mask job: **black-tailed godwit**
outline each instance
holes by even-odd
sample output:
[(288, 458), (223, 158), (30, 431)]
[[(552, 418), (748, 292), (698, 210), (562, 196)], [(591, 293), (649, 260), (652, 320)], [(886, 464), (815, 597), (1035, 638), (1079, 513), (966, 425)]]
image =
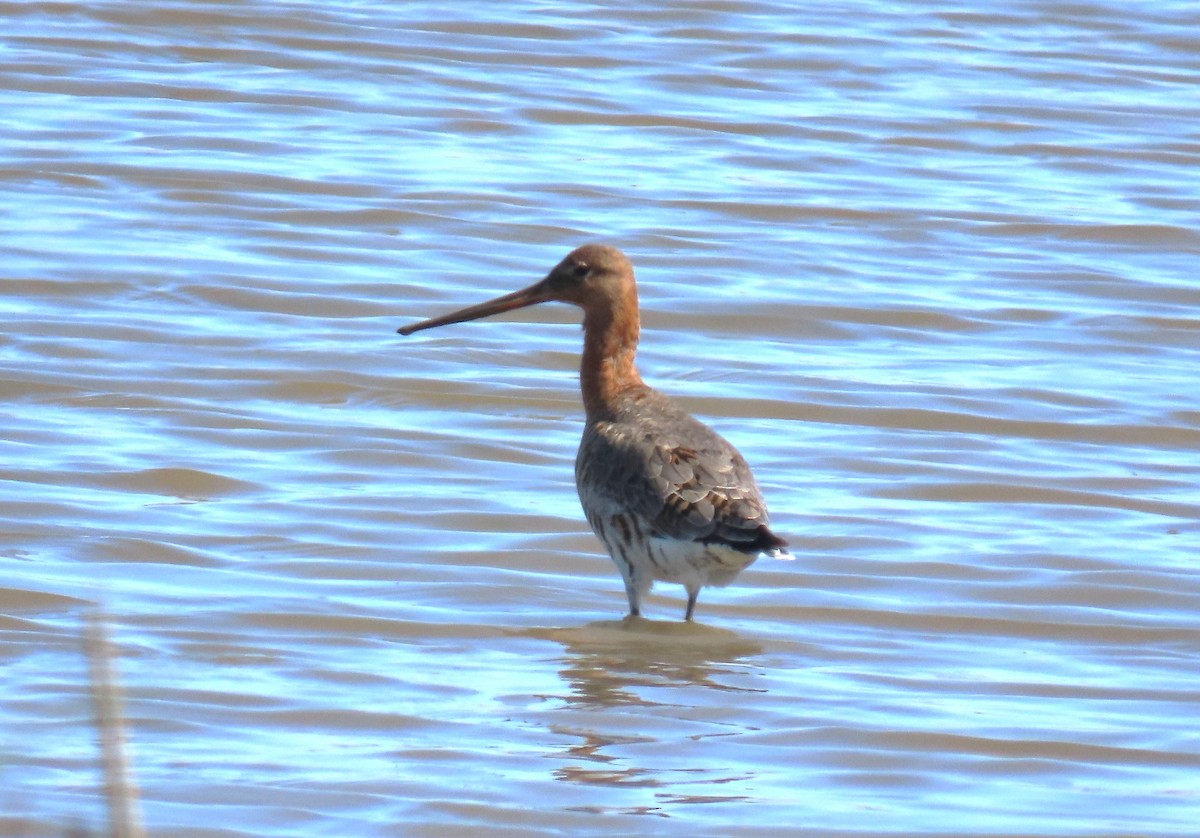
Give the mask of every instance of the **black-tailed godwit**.
[(706, 585), (725, 586), (761, 554), (786, 557), (786, 542), (769, 530), (767, 509), (751, 471), (741, 454), (726, 440), (644, 383), (634, 364), (641, 326), (633, 265), (619, 249), (591, 243), (574, 250), (539, 283), (499, 298), (397, 330), (403, 335), (551, 301), (571, 303), (583, 309), (585, 335), (580, 376), (586, 423), (575, 466), (578, 492), (588, 523), (607, 549), (623, 577), (631, 616), (640, 615), (642, 598), (656, 581), (680, 583), (687, 590), (686, 620), (692, 621), (699, 590)]

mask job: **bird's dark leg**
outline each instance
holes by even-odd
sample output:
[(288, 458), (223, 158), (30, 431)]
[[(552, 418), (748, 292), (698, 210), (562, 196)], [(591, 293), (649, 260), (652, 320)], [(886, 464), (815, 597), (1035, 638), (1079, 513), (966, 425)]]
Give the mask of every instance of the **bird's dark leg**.
[(695, 607), (699, 591), (699, 587), (693, 589), (691, 588), (687, 589), (688, 598), (685, 616), (685, 621), (691, 622), (693, 619)]
[(625, 579), (625, 587), (629, 604), (629, 617), (640, 617), (640, 596), (634, 583), (631, 579)]

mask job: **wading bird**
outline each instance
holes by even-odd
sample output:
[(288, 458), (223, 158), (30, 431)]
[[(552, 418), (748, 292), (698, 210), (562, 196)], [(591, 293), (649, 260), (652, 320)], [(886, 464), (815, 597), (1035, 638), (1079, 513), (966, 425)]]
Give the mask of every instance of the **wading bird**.
[(584, 514), (622, 575), (632, 617), (640, 614), (641, 600), (656, 580), (682, 584), (688, 595), (685, 620), (692, 621), (699, 590), (706, 585), (725, 586), (762, 553), (787, 559), (786, 542), (769, 530), (767, 508), (745, 459), (729, 442), (644, 383), (634, 364), (640, 329), (637, 289), (632, 264), (619, 249), (591, 243), (572, 251), (545, 278), (526, 289), (397, 330), (403, 335), (551, 301), (571, 303), (583, 309), (584, 341), (580, 376), (586, 423), (574, 470)]

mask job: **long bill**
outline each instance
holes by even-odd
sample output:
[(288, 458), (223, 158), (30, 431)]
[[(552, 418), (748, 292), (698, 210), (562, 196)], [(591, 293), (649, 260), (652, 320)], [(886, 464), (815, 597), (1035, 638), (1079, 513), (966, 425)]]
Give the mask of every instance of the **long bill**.
[(399, 328), (398, 333), (406, 336), (422, 330), (473, 320), (545, 302), (551, 299), (547, 282), (543, 280), (531, 286), (486, 302), (471, 306), (449, 314), (419, 322), (410, 326)]

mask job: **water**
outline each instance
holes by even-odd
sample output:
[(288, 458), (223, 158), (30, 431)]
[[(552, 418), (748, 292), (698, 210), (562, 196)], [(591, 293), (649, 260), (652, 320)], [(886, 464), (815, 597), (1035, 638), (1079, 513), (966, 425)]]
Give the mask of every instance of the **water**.
[[(82, 633), (98, 605), (113, 635), (143, 819), (151, 835), (478, 834), (1193, 835), (1200, 813), (1198, 520), (1200, 165), (1200, 42), (1194, 4), (837, 4), (495, 5), (24, 2), (1, 5), (0, 248), (0, 428), (0, 835), (103, 833), (107, 819)], [(731, 588), (702, 593), (696, 626), (681, 624), (682, 589), (659, 587), (640, 626), (623, 627), (624, 591), (577, 508), (571, 466), (580, 430), (577, 312), (553, 306), (402, 339), (394, 328), (529, 284), (580, 242), (618, 243), (638, 266), (644, 314), (642, 374), (735, 442), (752, 463), (796, 562), (759, 561)]]

